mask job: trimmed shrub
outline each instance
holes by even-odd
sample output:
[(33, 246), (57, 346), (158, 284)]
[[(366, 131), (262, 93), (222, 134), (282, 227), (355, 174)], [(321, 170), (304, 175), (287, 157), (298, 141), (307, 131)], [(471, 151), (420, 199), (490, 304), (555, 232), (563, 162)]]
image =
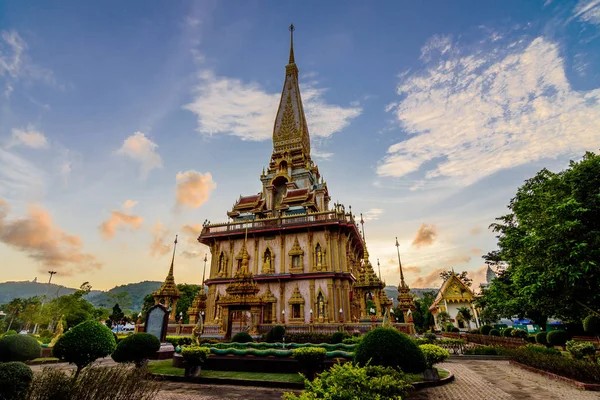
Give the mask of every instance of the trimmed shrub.
[(535, 351), (531, 351), (531, 347), (512, 349), (509, 353), (511, 359), (519, 363), (524, 364), (542, 370), (586, 383), (600, 383), (600, 365), (595, 364), (588, 361), (574, 359), (566, 357), (543, 353)]
[(454, 332), (456, 333), (460, 332), (460, 329), (456, 327), (452, 327), (450, 331), (450, 332)]
[(509, 327), (502, 329), (501, 334), (502, 337), (509, 337), (513, 336), (511, 334), (515, 328)]
[(527, 339), (528, 335), (527, 331), (520, 329), (513, 329), (511, 333), (511, 337), (518, 338)]
[(184, 347), (181, 352), (184, 359), (189, 365), (194, 366), (199, 366), (206, 361), (210, 354), (210, 349), (207, 347), (191, 346), (189, 347)]
[(543, 331), (542, 332), (538, 332), (535, 337), (536, 337), (536, 343), (543, 345), (547, 345), (548, 344), (547, 339), (547, 332)]
[(569, 340), (569, 336), (567, 332), (563, 330), (556, 330), (548, 333), (547, 337), (547, 341), (549, 345), (556, 346), (565, 346), (566, 342)]
[(238, 332), (232, 337), (231, 342), (242, 343), (254, 342), (253, 341), (253, 339), (251, 335), (247, 332)]
[(294, 349), (291, 356), (297, 360), (301, 371), (309, 380), (313, 380), (316, 372), (323, 369), (323, 364), (326, 354), (326, 349), (318, 347), (305, 347), (303, 348)]
[(362, 339), (362, 337), (360, 336), (351, 336), (353, 337), (346, 338), (341, 342), (344, 344), (359, 344)]
[(527, 344), (526, 347), (529, 351), (546, 354), (553, 355), (561, 355), (560, 351), (551, 347), (545, 347)]
[(328, 371), (321, 374), (312, 382), (305, 380), (305, 390), (300, 394), (284, 393), (283, 400), (304, 400), (325, 399), (348, 400), (404, 399), (412, 385), (407, 384), (403, 373), (390, 367), (372, 366), (361, 367), (356, 364), (350, 362), (343, 364), (336, 364)]
[(444, 361), (449, 358), (450, 355), (448, 351), (438, 346), (431, 344), (423, 344), (419, 346), (425, 358), (426, 364), (427, 369), (433, 368), (433, 365)]
[(329, 343), (333, 344), (342, 343), (344, 339), (350, 338), (350, 335), (345, 332), (340, 331), (336, 331), (331, 335)]
[(165, 341), (171, 344), (175, 347), (187, 345), (191, 345), (193, 340), (191, 336), (165, 336)]
[(328, 343), (330, 338), (330, 334), (314, 333), (299, 333), (295, 334), (291, 334), (285, 335), (285, 339), (286, 343), (312, 343), (317, 344), (324, 343)]
[(431, 341), (435, 341), (437, 338), (437, 336), (433, 333), (426, 333), (422, 336), (426, 339)]
[(496, 329), (493, 329), (489, 331), (489, 336), (501, 336), (501, 332), (500, 331)]
[(485, 335), (489, 335), (489, 332), (494, 328), (490, 325), (482, 325), (480, 329), (480, 334)]
[(52, 338), (54, 335), (54, 333), (47, 329), (42, 329), (41, 331), (40, 329), (39, 336), (42, 338)]
[(480, 334), (480, 329), (478, 328), (476, 328), (471, 330), (468, 332), (471, 334)]
[(536, 334), (529, 334), (526, 339), (527, 342), (533, 344), (537, 343), (536, 340)]
[(1, 337), (3, 337), (13, 335), (17, 335), (18, 333), (14, 330), (10, 330), (1, 335)]
[(583, 321), (583, 327), (585, 332), (589, 334), (597, 336), (598, 335), (600, 335), (600, 317), (599, 317), (595, 315), (588, 315)]
[(29, 386), (33, 378), (33, 372), (29, 367), (21, 362), (8, 362), (0, 364), (0, 399), (9, 399), (14, 400), (25, 399)]
[(362, 340), (355, 349), (355, 361), (360, 365), (378, 365), (399, 368), (404, 372), (413, 373), (422, 373), (426, 368), (425, 359), (422, 352), (410, 337), (405, 334), (398, 332), (396, 329), (380, 327), (370, 331), (364, 335)]
[(595, 345), (591, 342), (582, 342), (571, 340), (566, 343), (566, 348), (574, 358), (578, 359), (582, 359), (586, 357), (595, 355), (596, 351)]
[(77, 370), (75, 376), (77, 377), (83, 368), (95, 361), (96, 359), (108, 356), (116, 349), (116, 343), (114, 337), (110, 329), (104, 325), (96, 321), (88, 320), (74, 327), (62, 335), (55, 345), (53, 351), (54, 356), (73, 364), (77, 365)]
[(265, 335), (264, 340), (269, 343), (282, 342), (285, 335), (285, 327), (281, 325), (276, 325), (269, 329), (269, 330)]
[(136, 367), (141, 367), (145, 365), (148, 359), (154, 355), (159, 350), (161, 345), (160, 340), (153, 335), (146, 333), (137, 333), (127, 337), (119, 342), (115, 350), (112, 355), (113, 360), (119, 363), (134, 363)]
[(41, 347), (38, 341), (33, 337), (26, 335), (9, 335), (0, 339), (0, 362), (23, 361), (31, 360), (40, 357), (41, 351)]

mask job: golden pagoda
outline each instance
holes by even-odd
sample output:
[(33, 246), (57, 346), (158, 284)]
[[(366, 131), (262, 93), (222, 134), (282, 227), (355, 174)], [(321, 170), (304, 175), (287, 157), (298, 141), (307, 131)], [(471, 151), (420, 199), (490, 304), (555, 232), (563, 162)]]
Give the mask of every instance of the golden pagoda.
[(174, 243), (174, 248), (169, 272), (164, 282), (159, 289), (152, 293), (156, 304), (162, 303), (165, 307), (172, 309), (169, 316), (169, 322), (175, 322), (177, 303), (182, 296), (175, 283), (174, 276), (174, 259), (177, 242), (177, 234)]
[(206, 307), (206, 302), (207, 296), (205, 290), (205, 275), (207, 259), (207, 255), (205, 253), (204, 262), (204, 267), (201, 287), (194, 299), (190, 307), (187, 312), (189, 316), (189, 324), (196, 324), (199, 318), (201, 318), (205, 311)]
[(397, 309), (403, 313), (404, 317), (404, 322), (412, 322), (412, 318), (411, 314), (416, 308), (415, 303), (414, 305), (413, 297), (410, 293), (410, 287), (405, 283), (402, 267), (400, 256), (398, 240), (396, 236), (396, 244), (397, 249), (399, 266), (400, 274), (400, 283), (398, 287), (398, 291), (399, 293), (397, 298), (398, 302)]

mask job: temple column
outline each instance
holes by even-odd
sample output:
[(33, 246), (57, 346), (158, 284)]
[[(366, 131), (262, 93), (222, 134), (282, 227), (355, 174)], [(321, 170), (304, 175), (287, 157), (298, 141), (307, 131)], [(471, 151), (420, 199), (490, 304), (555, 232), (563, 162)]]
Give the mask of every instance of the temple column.
[(254, 240), (254, 259), (255, 257), (254, 264), (254, 275), (258, 275), (260, 270), (260, 265), (259, 267), (260, 262), (259, 251), (259, 238), (255, 237)]
[(285, 235), (280, 235), (281, 240), (281, 244), (280, 259), (281, 259), (280, 264), (280, 273), (284, 273), (286, 272), (285, 265), (285, 258), (286, 260), (285, 253)]
[(309, 313), (311, 309), (312, 311), (313, 309), (313, 314), (315, 310), (315, 280), (313, 279), (311, 279), (309, 285), (309, 294), (310, 298), (309, 305)]
[(279, 309), (278, 314), (274, 320), (279, 321), (281, 321), (282, 315), (282, 311), (285, 310), (285, 284), (284, 282), (280, 282), (279, 293)]
[(307, 268), (306, 272), (310, 272), (314, 271), (314, 261), (312, 239), (313, 235), (311, 231), (307, 232), (308, 241)]
[(349, 296), (349, 285), (347, 281), (343, 281), (342, 284), (342, 292), (343, 302), (342, 300), (343, 305), (342, 310), (343, 308), (344, 320), (346, 322), (350, 322), (351, 320), (350, 316), (351, 314)]
[(228, 277), (232, 277), (233, 275), (234, 264), (235, 260), (234, 255), (234, 243), (229, 238), (229, 247), (230, 253), (228, 265), (228, 271), (226, 271), (226, 276)]
[(334, 313), (335, 306), (333, 284), (332, 280), (330, 279), (327, 285), (328, 295), (329, 316), (328, 315), (329, 321), (330, 322), (335, 322), (335, 311)]

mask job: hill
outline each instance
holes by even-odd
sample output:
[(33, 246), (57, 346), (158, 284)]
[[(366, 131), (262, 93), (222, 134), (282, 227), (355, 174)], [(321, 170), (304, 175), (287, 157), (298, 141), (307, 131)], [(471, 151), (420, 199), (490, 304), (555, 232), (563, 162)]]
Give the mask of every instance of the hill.
[[(117, 286), (107, 291), (89, 295), (87, 299), (97, 307), (102, 307), (111, 308), (115, 303), (120, 302), (121, 307), (133, 310), (141, 310), (143, 305), (144, 297), (157, 289), (161, 286), (162, 282), (154, 281), (142, 281), (144, 282), (133, 283)], [(129, 304), (127, 304), (127, 300), (129, 300)], [(121, 304), (125, 301), (125, 304)]]
[[(141, 310), (143, 303), (144, 296), (159, 288), (162, 283), (157, 281), (142, 281), (144, 282), (132, 283), (118, 286), (107, 291), (92, 290), (86, 297), (95, 307), (112, 307), (116, 301), (126, 301), (126, 308), (133, 310)], [(0, 283), (0, 304), (5, 304), (16, 298), (29, 298), (37, 296), (46, 296), (49, 298), (53, 298), (74, 293), (77, 289), (59, 285), (26, 281), (20, 282), (6, 282)]]
[[(411, 288), (410, 293), (414, 295), (418, 298), (423, 298), (423, 293), (428, 292), (432, 292), (437, 295), (439, 288)], [(393, 298), (395, 307), (397, 303), (398, 289), (396, 286), (386, 286), (384, 289), (387, 297)]]

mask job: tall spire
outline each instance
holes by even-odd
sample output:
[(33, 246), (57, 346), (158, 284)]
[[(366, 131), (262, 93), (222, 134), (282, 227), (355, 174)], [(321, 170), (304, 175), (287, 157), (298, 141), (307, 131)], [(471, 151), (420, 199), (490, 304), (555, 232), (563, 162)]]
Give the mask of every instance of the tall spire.
[(289, 64), (295, 64), (294, 54), (293, 43), (293, 33), (295, 29), (294, 25), (292, 23), (289, 28), (290, 34), (290, 47)]
[(379, 279), (381, 280), (381, 276), (380, 265), (379, 257), (377, 260), (378, 271), (379, 275)]
[(204, 292), (205, 280), (205, 274), (207, 259), (207, 254), (205, 254), (204, 261), (203, 275), (202, 282), (202, 289)]
[(176, 237), (174, 241), (174, 247), (172, 257), (172, 259), (169, 272), (168, 277), (173, 277), (174, 275), (174, 260), (177, 242), (177, 239), (178, 235), (176, 235)]
[(395, 246), (397, 247), (397, 251), (398, 257), (399, 266), (401, 281), (401, 286), (403, 287), (407, 286), (406, 285), (404, 278), (401, 262), (399, 250), (399, 245), (397, 237), (396, 236), (396, 241)]
[[(286, 66), (286, 74), (279, 105), (274, 124), (273, 137), (273, 158), (279, 159), (285, 152), (291, 157), (293, 165), (299, 168), (304, 168), (310, 159), (310, 140), (309, 133), (299, 88), (299, 71), (295, 61), (293, 46), (293, 33), (295, 29), (293, 25), (290, 25), (290, 47), (289, 62)], [(274, 165), (270, 165), (270, 173), (273, 166)]]

